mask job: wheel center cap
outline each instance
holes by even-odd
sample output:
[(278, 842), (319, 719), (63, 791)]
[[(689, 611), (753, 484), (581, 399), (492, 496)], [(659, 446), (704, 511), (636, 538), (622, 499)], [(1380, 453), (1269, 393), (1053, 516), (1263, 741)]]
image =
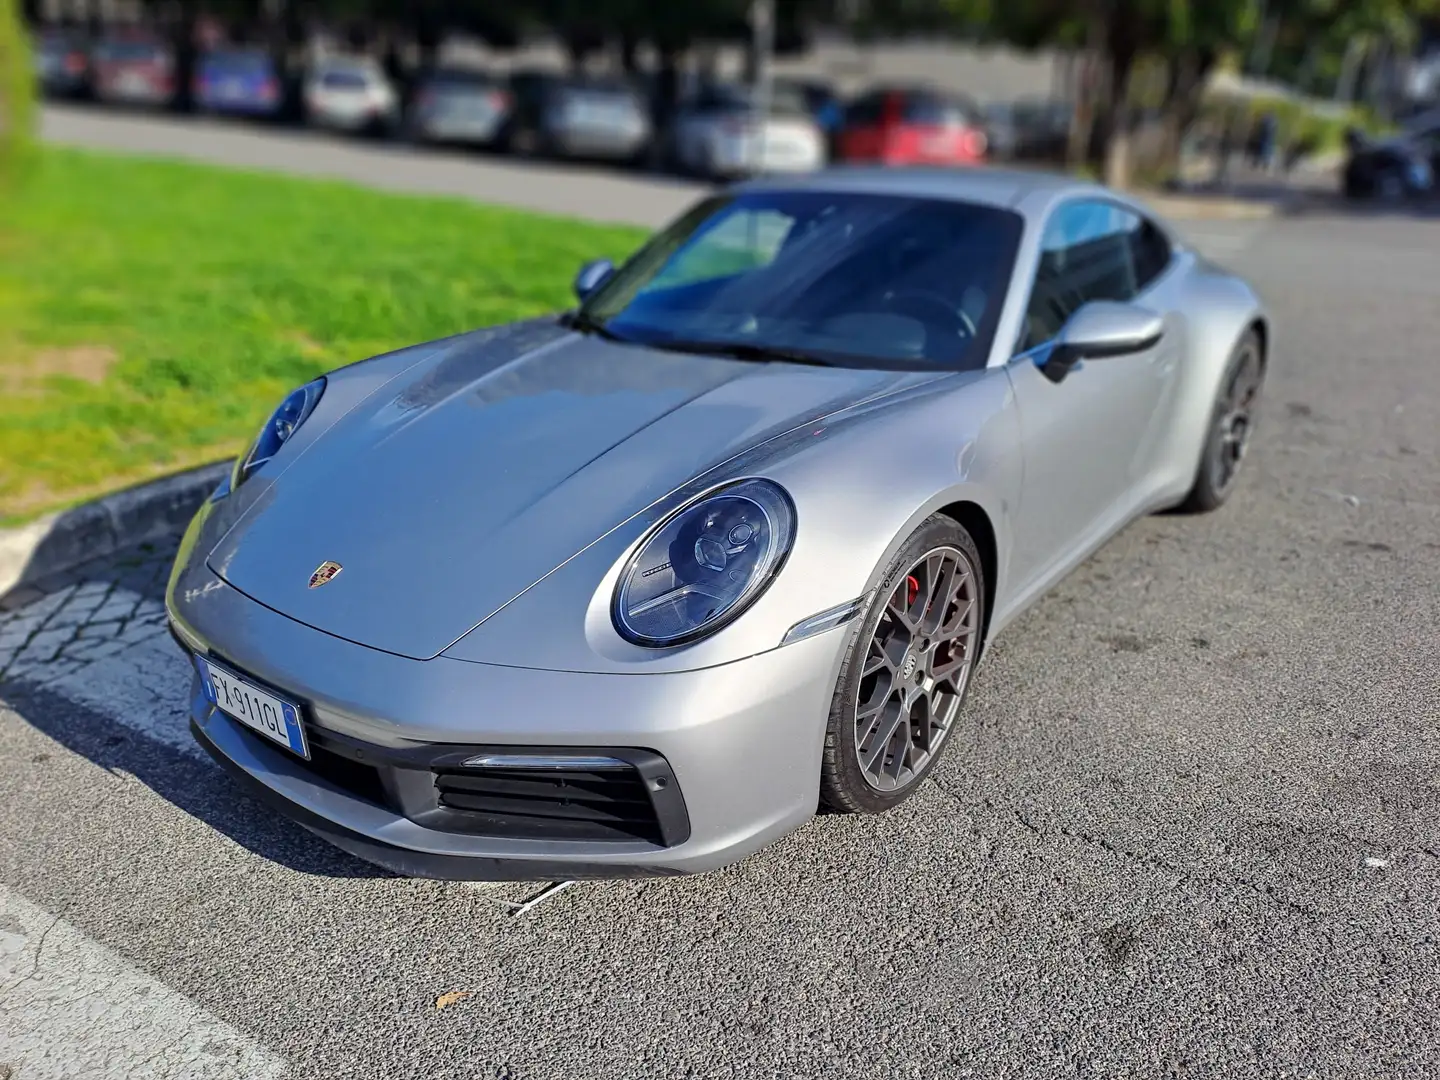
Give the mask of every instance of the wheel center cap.
[(901, 669), (901, 674), (903, 679), (909, 679), (914, 675), (918, 665), (918, 657), (913, 651), (906, 654)]

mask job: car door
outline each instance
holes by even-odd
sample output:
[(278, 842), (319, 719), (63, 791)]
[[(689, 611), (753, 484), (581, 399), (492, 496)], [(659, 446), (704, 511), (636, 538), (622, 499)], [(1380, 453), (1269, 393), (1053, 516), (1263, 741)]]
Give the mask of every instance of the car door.
[(1024, 483), (1016, 518), (1011, 572), (1020, 594), (1045, 587), (1129, 519), (1138, 502), (1155, 448), (1156, 417), (1174, 373), (1176, 350), (1169, 332), (1155, 347), (1133, 354), (1083, 362), (1055, 384), (1039, 368), (1068, 318), (1087, 301), (1102, 300), (1142, 302), (1141, 291), (1156, 277), (1152, 254), (1142, 266), (1137, 259), (1137, 237), (1147, 223), (1126, 208), (1103, 200), (1076, 200), (1057, 207), (1045, 227), (1017, 356), (1008, 364), (1025, 446)]

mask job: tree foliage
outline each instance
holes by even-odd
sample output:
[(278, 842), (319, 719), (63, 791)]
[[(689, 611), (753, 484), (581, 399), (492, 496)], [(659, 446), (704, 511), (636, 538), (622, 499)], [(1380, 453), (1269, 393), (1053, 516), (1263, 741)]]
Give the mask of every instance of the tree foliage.
[(28, 155), (32, 140), (34, 81), (32, 64), (16, 0), (0, 0), (0, 202), (8, 201), (6, 187), (16, 182)]

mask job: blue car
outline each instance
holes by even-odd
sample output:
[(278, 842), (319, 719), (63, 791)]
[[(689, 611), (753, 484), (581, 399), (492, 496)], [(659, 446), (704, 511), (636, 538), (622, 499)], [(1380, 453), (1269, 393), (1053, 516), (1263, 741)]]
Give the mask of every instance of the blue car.
[(271, 57), (265, 51), (248, 49), (244, 50), (217, 50), (206, 53), (199, 60), (194, 78), (193, 95), (196, 107), (206, 112), (256, 116), (273, 116), (281, 111), (283, 104), (282, 82)]

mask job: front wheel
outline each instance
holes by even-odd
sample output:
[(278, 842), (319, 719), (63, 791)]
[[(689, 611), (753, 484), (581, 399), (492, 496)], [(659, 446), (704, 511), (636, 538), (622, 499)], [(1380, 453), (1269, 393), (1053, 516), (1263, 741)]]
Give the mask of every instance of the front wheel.
[(958, 720), (980, 646), (985, 600), (983, 569), (976, 545), (966, 530), (947, 516), (932, 515), (916, 530), (892, 559), (864, 616), (857, 620), (832, 701), (822, 765), (821, 800), (828, 808), (842, 812), (875, 813), (890, 809), (911, 796), (938, 761)]
[(1192, 490), (1178, 508), (1183, 513), (1199, 513), (1212, 511), (1224, 503), (1232, 491), (1255, 429), (1264, 374), (1261, 342), (1256, 332), (1250, 329), (1236, 344), (1221, 380), (1212, 412), (1210, 426)]

